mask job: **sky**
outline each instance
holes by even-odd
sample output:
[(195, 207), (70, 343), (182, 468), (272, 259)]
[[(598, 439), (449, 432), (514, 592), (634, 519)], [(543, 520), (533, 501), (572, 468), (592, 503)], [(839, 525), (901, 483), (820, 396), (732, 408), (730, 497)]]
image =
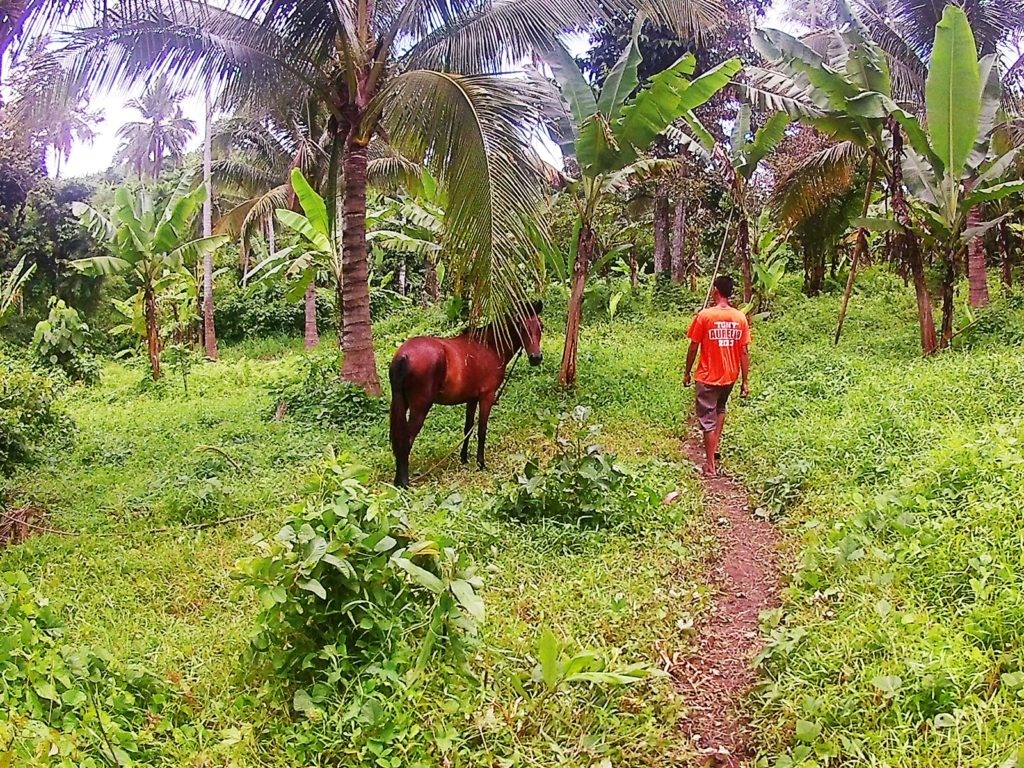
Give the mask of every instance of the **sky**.
[[(123, 124), (138, 118), (137, 114), (125, 105), (138, 92), (112, 92), (102, 99), (90, 105), (102, 115), (102, 122), (97, 126), (95, 138), (91, 144), (76, 143), (73, 147), (69, 159), (61, 165), (60, 175), (64, 178), (87, 175), (104, 171), (110, 166), (118, 148), (117, 131)], [(203, 97), (190, 97), (183, 102), (183, 109), (186, 115), (196, 122), (197, 132), (187, 149), (198, 148), (202, 136), (204, 117)], [(782, 21), (782, 0), (777, 0), (769, 9), (761, 25), (765, 27), (778, 27), (785, 26)], [(585, 51), (586, 41), (581, 37), (579, 55)], [(52, 172), (57, 165), (52, 159), (48, 165)]]

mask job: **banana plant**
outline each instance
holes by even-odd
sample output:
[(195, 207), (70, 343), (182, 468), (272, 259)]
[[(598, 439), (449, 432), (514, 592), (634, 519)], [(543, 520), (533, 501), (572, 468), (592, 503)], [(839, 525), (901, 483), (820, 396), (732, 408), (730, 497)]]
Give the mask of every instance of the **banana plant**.
[[(867, 164), (866, 181), (861, 217), (867, 216), (877, 178), (886, 177), (894, 199), (901, 195), (901, 184), (894, 177), (890, 161), (891, 140), (886, 137), (899, 128), (878, 107), (879, 99), (892, 97), (892, 83), (887, 57), (845, 0), (837, 2), (839, 27), (830, 34), (825, 54), (812, 49), (801, 40), (781, 30), (754, 30), (751, 41), (768, 66), (747, 68), (746, 95), (758, 108), (780, 110), (835, 139), (838, 143), (808, 157), (774, 194), (773, 208), (792, 227), (813, 218), (836, 194), (844, 194), (858, 174), (853, 171)], [(926, 350), (935, 340), (930, 301), (919, 249), (905, 242), (897, 249), (906, 255), (915, 284), (922, 330), (922, 344)], [(858, 267), (868, 253), (868, 229), (861, 225), (856, 232), (855, 245), (834, 339), (839, 342)]]
[(193, 189), (192, 176), (186, 175), (165, 201), (156, 201), (144, 188), (135, 193), (124, 185), (116, 190), (113, 205), (107, 213), (83, 203), (74, 203), (73, 212), (94, 238), (105, 245), (108, 254), (74, 261), (72, 265), (81, 272), (92, 276), (125, 275), (138, 282), (138, 297), (142, 304), (148, 355), (153, 379), (159, 379), (161, 346), (158, 295), (168, 283), (167, 276), (184, 271), (228, 241), (229, 237), (221, 235), (199, 238), (192, 238), (196, 215), (206, 196), (206, 188), (201, 185)]
[(25, 257), (22, 257), (9, 274), (0, 282), (0, 328), (5, 323), (7, 318), (14, 309), (23, 290), (25, 285), (36, 269), (36, 265), (25, 266)]
[(751, 110), (748, 103), (743, 103), (738, 112), (728, 149), (715, 142), (707, 131), (697, 125), (699, 143), (710, 155), (712, 163), (730, 196), (738, 216), (736, 242), (736, 252), (741, 268), (743, 297), (745, 302), (751, 302), (753, 295), (753, 272), (751, 254), (750, 222), (752, 213), (748, 191), (750, 180), (759, 167), (761, 162), (785, 138), (785, 130), (791, 119), (785, 112), (774, 112), (750, 139)]
[[(992, 140), (997, 123), (1001, 91), (999, 70), (995, 54), (979, 58), (973, 32), (964, 10), (947, 5), (938, 24), (925, 87), (926, 120), (924, 124), (890, 98), (879, 97), (878, 104), (902, 126), (911, 145), (904, 155), (902, 174), (911, 197), (913, 220), (894, 222), (898, 231), (910, 226), (921, 240), (942, 256), (943, 263), (941, 347), (949, 346), (953, 333), (954, 290), (958, 264), (968, 243), (999, 223), (1008, 214), (983, 222), (981, 206), (1024, 192), (1024, 180), (1014, 179), (1017, 147), (1002, 151)], [(879, 226), (889, 228), (893, 223), (882, 221)]]
[(641, 56), (638, 39), (644, 19), (638, 14), (628, 46), (610, 72), (599, 94), (594, 92), (569, 52), (557, 44), (541, 52), (568, 108), (556, 128), (563, 152), (574, 156), (580, 168), (579, 179), (568, 183), (577, 208), (571, 257), (572, 278), (560, 379), (563, 386), (572, 387), (576, 381), (578, 344), (586, 283), (596, 245), (595, 220), (598, 207), (606, 195), (629, 184), (632, 179), (656, 173), (669, 162), (643, 156), (655, 140), (681, 119), (691, 126), (698, 125), (692, 111), (712, 98), (741, 70), (740, 60), (731, 58), (691, 81), (697, 63), (693, 54), (686, 54), (641, 88), (638, 73)]
[(436, 301), (439, 297), (444, 268), (440, 261), (444, 230), (445, 202), (443, 193), (432, 174), (424, 168), (412, 194), (402, 194), (385, 198), (383, 204), (370, 210), (367, 217), (367, 239), (376, 253), (387, 251), (399, 254), (402, 260), (400, 271), (400, 292), (404, 294), (404, 273), (407, 256), (422, 259), (425, 266), (425, 281), (424, 290), (430, 299)]

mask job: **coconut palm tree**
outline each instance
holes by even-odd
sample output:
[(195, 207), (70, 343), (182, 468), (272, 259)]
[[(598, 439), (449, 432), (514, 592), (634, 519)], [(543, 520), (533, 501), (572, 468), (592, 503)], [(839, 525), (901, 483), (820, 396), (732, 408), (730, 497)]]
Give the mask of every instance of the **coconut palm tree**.
[[(536, 99), (519, 80), (500, 74), (504, 67), (563, 30), (585, 26), (615, 11), (635, 6), (633, 0), (530, 0), (496, 3), (485, 0), (436, 0), (356, 2), (254, 0), (235, 12), (188, 0), (166, 0), (158, 6), (126, 2), (108, 11), (108, 23), (77, 32), (64, 51), (73, 63), (73, 85), (117, 86), (154, 72), (194, 79), (222, 79), (226, 100), (256, 105), (273, 93), (302, 93), (319, 100), (329, 113), (329, 200), (340, 177), (343, 181), (341, 206), (328, 205), (332, 228), (341, 227), (344, 298), (343, 378), (379, 393), (370, 322), (366, 230), (366, 180), (370, 140), (382, 133), (404, 154), (427, 159), (447, 192), (446, 245), (456, 255), (476, 298), (474, 308), (483, 315), (507, 308), (525, 293), (518, 261), (530, 249), (529, 220), (539, 197), (535, 168), (529, 162), (521, 125), (534, 111)], [(699, 27), (719, 5), (718, 0), (683, 0), (681, 9), (667, 0), (647, 0), (663, 22)]]
[(166, 162), (181, 162), (188, 142), (196, 132), (196, 123), (184, 115), (181, 105), (182, 95), (173, 89), (167, 77), (159, 76), (148, 86), (141, 97), (129, 100), (126, 105), (140, 114), (141, 120), (127, 122), (117, 130), (117, 136), (121, 143), (117, 155), (117, 161), (125, 164), (141, 178), (158, 178)]

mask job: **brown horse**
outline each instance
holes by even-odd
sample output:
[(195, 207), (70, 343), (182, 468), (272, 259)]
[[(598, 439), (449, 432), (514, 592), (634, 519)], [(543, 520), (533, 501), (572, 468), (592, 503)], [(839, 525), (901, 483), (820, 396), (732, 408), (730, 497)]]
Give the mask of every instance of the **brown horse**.
[(465, 332), (455, 338), (417, 337), (408, 340), (398, 349), (391, 363), (389, 375), (392, 391), (390, 418), (390, 439), (396, 462), (395, 486), (407, 487), (409, 483), (409, 458), (412, 446), (433, 404), (454, 405), (466, 403), (467, 408), (461, 459), (464, 464), (468, 462), (469, 437), (473, 426), (475, 410), (479, 407), (477, 461), (480, 468), (484, 469), (484, 453), (488, 418), (509, 363), (520, 350), (525, 350), (533, 366), (542, 362), (541, 339), (543, 326), (539, 317), (541, 305), (536, 301), (503, 323)]

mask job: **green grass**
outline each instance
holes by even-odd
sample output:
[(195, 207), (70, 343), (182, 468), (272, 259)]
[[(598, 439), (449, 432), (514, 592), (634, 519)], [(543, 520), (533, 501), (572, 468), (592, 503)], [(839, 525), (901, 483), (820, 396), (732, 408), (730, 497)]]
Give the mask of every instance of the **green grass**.
[(909, 291), (894, 279), (876, 274), (854, 300), (852, 316), (839, 349), (830, 347), (835, 302), (791, 299), (778, 319), (757, 329), (754, 395), (734, 424), (748, 481), (792, 534), (793, 550), (783, 609), (766, 620), (771, 639), (762, 666), (762, 683), (753, 701), (765, 765), (1024, 766), (1024, 677), (1014, 674), (1022, 668), (1024, 516), (1020, 501), (1023, 490), (1024, 355), (1020, 345), (1024, 318), (1015, 295), (1001, 301), (950, 352), (920, 359)]
[[(1000, 299), (946, 354), (919, 358), (911, 291), (885, 274), (867, 274), (859, 286), (841, 346), (830, 345), (837, 298), (783, 297), (773, 318), (755, 327), (753, 396), (732, 409), (725, 444), (726, 465), (741, 470), (759, 504), (787, 533), (785, 605), (763, 618), (767, 644), (751, 700), (760, 766), (1024, 766), (1024, 581), (1024, 353), (1024, 310), (1019, 294)], [(488, 616), (468, 681), (439, 675), (409, 701), (408, 744), (432, 743), (437, 764), (473, 766), (682, 766), (691, 758), (677, 728), (686, 705), (663, 680), (614, 691), (576, 686), (547, 697), (522, 696), (513, 679), (531, 672), (541, 631), (548, 627), (572, 651), (590, 647), (617, 663), (658, 660), (657, 647), (685, 649), (709, 599), (700, 568), (715, 540), (701, 525), (699, 491), (678, 450), (690, 396), (679, 387), (689, 308), (624, 312), (616, 321), (587, 324), (580, 358), (581, 386), (571, 398), (557, 390), (558, 319), (549, 316), (543, 368), (518, 366), (491, 423), (487, 473), (446, 460), (462, 431), (461, 409), (435, 408), (413, 452), (413, 474), (438, 465), (406, 498), (417, 533), (453, 539), (482, 565)], [(330, 727), (292, 712), (286, 691), (252, 674), (242, 661), (258, 606), (230, 578), (236, 558), (253, 554), (255, 538), (272, 534), (330, 446), (371, 470), (372, 487), (381, 488), (393, 473), (383, 418), (330, 428), (275, 416), (274, 390), (299, 376), (306, 358), (297, 339), (262, 339), (225, 349), (221, 363), (195, 367), (186, 393), (174, 377), (152, 387), (140, 365), (108, 364), (99, 387), (72, 390), (65, 401), (79, 428), (71, 450), (16, 476), (9, 485), (13, 501), (41, 504), (50, 524), (81, 536), (39, 535), (0, 554), (0, 569), (26, 571), (69, 625), (65, 641), (103, 646), (122, 661), (142, 663), (188, 692), (188, 716), (161, 751), (167, 766), (411, 765), (399, 750), (380, 757), (369, 752), (317, 757), (316, 745), (331, 744)], [(540, 525), (517, 525), (493, 514), (487, 501), (529, 454), (553, 454), (540, 420), (579, 403), (590, 406), (603, 428), (601, 442), (662, 489), (683, 488), (683, 501), (628, 529), (581, 533)], [(382, 364), (406, 335), (446, 330), (441, 314), (410, 309), (374, 327)], [(184, 527), (251, 513), (245, 521), (196, 530)]]
[[(682, 710), (667, 681), (654, 680), (611, 692), (580, 685), (537, 702), (523, 699), (511, 679), (530, 672), (540, 631), (549, 627), (569, 649), (594, 649), (616, 664), (658, 660), (657, 645), (676, 650), (688, 644), (690, 623), (709, 603), (698, 565), (712, 544), (699, 525), (700, 495), (689, 471), (678, 463), (683, 401), (676, 378), (663, 375), (681, 364), (680, 322), (666, 315), (651, 323), (620, 322), (592, 327), (582, 351), (583, 384), (572, 399), (554, 385), (560, 338), (552, 334), (544, 343), (548, 363), (540, 369), (518, 366), (492, 421), (486, 473), (444, 460), (462, 432), (462, 409), (434, 409), (413, 453), (413, 474), (443, 461), (410, 495), (412, 523), (423, 536), (444, 535), (469, 551), (483, 568), (488, 615), (471, 685), (454, 684), (459, 706), (448, 706), (443, 686), (428, 687), (416, 701), (416, 719), (431, 724), (430, 733), (456, 733), (449, 757), (453, 764), (590, 766), (607, 757), (617, 765), (686, 764), (676, 733)], [(40, 534), (0, 554), (0, 569), (25, 571), (67, 623), (66, 642), (107, 648), (117, 660), (141, 664), (172, 681), (191, 701), (186, 725), (164, 747), (167, 765), (298, 765), (316, 759), (299, 745), (324, 743), (317, 725), (290, 711), (288, 695), (249, 673), (242, 661), (258, 607), (250, 593), (238, 590), (231, 577), (235, 560), (254, 553), (253, 539), (272, 534), (330, 447), (371, 469), (374, 486), (389, 481), (393, 470), (385, 420), (329, 429), (287, 417), (275, 421), (274, 388), (298, 375), (305, 358), (296, 339), (267, 339), (226, 348), (220, 363), (194, 366), (186, 391), (173, 373), (153, 386), (140, 363), (106, 365), (100, 386), (72, 389), (65, 402), (79, 429), (71, 449), (15, 476), (9, 484), (12, 501), (42, 506), (48, 525), (77, 535)], [(582, 534), (505, 522), (488, 511), (487, 490), (513, 475), (523, 453), (551, 454), (555, 448), (541, 430), (537, 411), (558, 412), (580, 402), (593, 406), (605, 446), (648, 473), (663, 491), (682, 487), (686, 498), (635, 529)], [(441, 316), (414, 311), (377, 325), (376, 336), (382, 362), (409, 333), (445, 329)], [(202, 529), (188, 527), (243, 515), (250, 519)], [(345, 758), (352, 764), (382, 764), (364, 754)]]

